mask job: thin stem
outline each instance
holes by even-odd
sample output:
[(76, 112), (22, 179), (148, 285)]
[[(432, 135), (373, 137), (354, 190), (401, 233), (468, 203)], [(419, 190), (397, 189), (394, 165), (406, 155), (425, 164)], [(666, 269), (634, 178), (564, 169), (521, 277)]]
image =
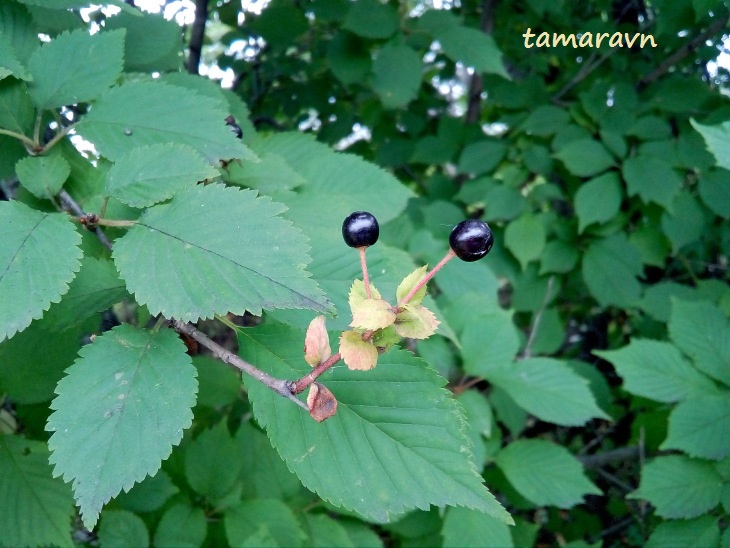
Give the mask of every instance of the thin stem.
[(237, 332), (239, 331), (240, 327), (236, 325), (227, 318), (223, 316), (216, 314), (215, 313), (215, 318), (222, 323), (234, 331)]
[(22, 142), (30, 150), (35, 151), (38, 146), (33, 140), (26, 136), (20, 133), (15, 132), (10, 130), (0, 128), (0, 135), (5, 135), (16, 138)]
[(105, 196), (102, 201), (102, 202), (99, 215), (100, 219), (105, 217), (106, 209), (108, 204), (109, 198), (108, 196)]
[(309, 410), (306, 404), (298, 399), (290, 390), (290, 382), (285, 380), (275, 378), (262, 371), (233, 353), (227, 350), (213, 341), (195, 327), (181, 320), (173, 320), (173, 326), (175, 330), (188, 336), (194, 339), (207, 348), (218, 358), (227, 363), (239, 369), (250, 376), (264, 384), (275, 392), (288, 399), (308, 412)]
[(682, 254), (678, 253), (677, 257), (686, 269), (690, 277), (695, 285), (698, 285), (699, 280), (690, 263), (686, 257)]
[[(77, 217), (82, 217), (86, 216), (86, 212), (81, 207), (68, 193), (68, 192), (62, 189), (59, 193), (58, 196), (64, 209)], [(97, 226), (92, 229), (91, 230), (105, 247), (111, 251), (112, 249), (112, 244), (101, 228)]]
[(60, 131), (44, 146), (40, 149), (39, 154), (43, 154), (49, 150), (54, 146), (61, 140), (67, 136), (70, 131), (74, 128), (74, 125), (70, 125), (65, 127)]
[(371, 297), (370, 285), (369, 280), (367, 266), (365, 252), (366, 254), (366, 247), (365, 246), (359, 247), (357, 249), (359, 253), (362, 272), (363, 272), (363, 276), (367, 298), (370, 299)]
[(322, 374), (335, 364), (341, 359), (341, 353), (337, 353), (315, 367), (311, 372), (297, 380), (289, 383), (289, 388), (292, 394), (298, 394), (304, 390), (315, 381)]
[(33, 137), (35, 143), (40, 143), (40, 127), (42, 119), (43, 111), (39, 111), (36, 117), (34, 128)]
[(152, 332), (156, 332), (159, 331), (162, 326), (167, 322), (166, 318), (162, 315), (160, 315), (152, 329)]
[(407, 304), (410, 300), (446, 263), (456, 256), (453, 250), (449, 248), (449, 250), (442, 260), (421, 280), (414, 287), (402, 300), (402, 301), (398, 303), (397, 308), (399, 308)]
[(102, 226), (117, 227), (124, 228), (131, 227), (137, 224), (137, 221), (131, 220), (122, 220), (104, 219), (100, 218), (96, 224)]
[(532, 346), (534, 343), (542, 318), (544, 312), (550, 299), (552, 288), (554, 281), (554, 276), (551, 276), (548, 281), (545, 297), (544, 297), (540, 307), (536, 313), (533, 322), (527, 342), (521, 356), (523, 358), (529, 358), (532, 354)]

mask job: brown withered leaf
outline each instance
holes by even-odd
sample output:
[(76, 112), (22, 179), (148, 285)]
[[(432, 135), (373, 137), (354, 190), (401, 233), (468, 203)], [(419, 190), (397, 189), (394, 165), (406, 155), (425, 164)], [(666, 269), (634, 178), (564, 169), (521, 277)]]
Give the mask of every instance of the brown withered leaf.
[(310, 414), (317, 422), (321, 422), (332, 416), (336, 413), (338, 402), (330, 390), (320, 383), (316, 382), (310, 386), (307, 398), (307, 404)]

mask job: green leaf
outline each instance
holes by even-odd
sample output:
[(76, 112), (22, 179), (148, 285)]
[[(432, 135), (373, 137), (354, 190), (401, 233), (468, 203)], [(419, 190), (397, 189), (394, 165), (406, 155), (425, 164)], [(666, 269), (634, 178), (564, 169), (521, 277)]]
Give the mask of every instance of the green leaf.
[(730, 122), (725, 122), (721, 124), (713, 126), (700, 124), (691, 118), (690, 122), (695, 129), (701, 134), (706, 144), (708, 150), (715, 156), (718, 166), (726, 169), (730, 169), (730, 149), (727, 148), (730, 141)]
[[(315, 282), (309, 278), (304, 268), (308, 261), (306, 240), (300, 232), (278, 216), (286, 208), (265, 198), (257, 198), (255, 192), (213, 184), (208, 186), (197, 185), (180, 192), (169, 202), (148, 209), (126, 235), (115, 242), (113, 256), (118, 269), (139, 303), (147, 305), (151, 313), (191, 321), (229, 312), (242, 315), (245, 310), (259, 316), (263, 308), (307, 308), (327, 312), (329, 303)], [(162, 271), (173, 277), (174, 283), (160, 277)]]
[[(465, 325), (460, 337), (462, 345), (462, 357), (464, 361), (464, 369), (468, 374), (476, 376), (484, 376), (495, 370), (512, 363), (520, 347), (520, 340), (518, 332), (512, 320), (512, 314), (502, 309), (495, 304), (494, 308), (483, 312), (476, 316), (472, 316)], [(484, 337), (485, 333), (489, 333), (490, 337)]]
[[(396, 289), (396, 300), (399, 304), (426, 275), (428, 268), (428, 264), (416, 269), (403, 279)], [(409, 303), (417, 305), (421, 304), (426, 294), (426, 285), (424, 285), (413, 295), (409, 301)]]
[(32, 126), (34, 119), (34, 109), (28, 93), (26, 85), (19, 81), (12, 79), (7, 79), (0, 82), (0, 127), (20, 133), (25, 133), (29, 131)]
[(388, 38), (398, 30), (400, 22), (397, 10), (393, 6), (381, 3), (374, 0), (359, 0), (350, 4), (350, 8), (345, 19), (343, 27), (344, 28), (362, 37), (373, 39), (381, 39)]
[(0, 206), (0, 234), (4, 235), (0, 242), (0, 293), (3, 297), (3, 304), (0, 308), (0, 342), (27, 327), (33, 319), (39, 319), (52, 302), (58, 302), (61, 296), (68, 291), (68, 285), (79, 268), (82, 251), (78, 248), (82, 238), (69, 221), (66, 214), (44, 213), (31, 209), (22, 203), (1, 201)]
[(540, 266), (539, 275), (550, 273), (566, 273), (573, 270), (577, 262), (580, 255), (575, 246), (561, 240), (551, 240), (546, 244), (544, 249), (540, 258), (541, 262)]
[(613, 166), (615, 162), (613, 157), (607, 150), (602, 143), (592, 139), (579, 139), (568, 143), (561, 148), (554, 156), (562, 161), (570, 173), (582, 177), (588, 177), (596, 175), (604, 171)]
[(684, 400), (670, 413), (668, 436), (660, 448), (664, 449), (679, 449), (694, 457), (718, 460), (722, 459), (730, 455), (730, 431), (727, 427), (730, 422), (730, 394), (725, 392), (720, 396), (707, 395), (700, 398)]
[(101, 546), (108, 547), (121, 547), (133, 546), (141, 548), (145, 548), (149, 546), (149, 535), (144, 521), (138, 516), (130, 512), (122, 510), (112, 510), (104, 512), (99, 528), (98, 535)]
[(680, 353), (674, 345), (663, 342), (633, 338), (629, 345), (618, 350), (608, 351), (593, 351), (594, 354), (612, 363), (624, 381), (624, 389), (633, 394), (664, 402), (673, 402), (680, 401), (690, 396), (716, 393), (716, 389), (713, 382), (696, 370)]
[(539, 257), (545, 246), (546, 236), (544, 225), (536, 216), (530, 214), (526, 214), (509, 223), (505, 231), (504, 238), (504, 244), (520, 262), (523, 270), (529, 262)]
[(530, 110), (527, 118), (520, 127), (529, 134), (542, 137), (546, 137), (554, 134), (563, 126), (567, 125), (570, 121), (570, 116), (566, 109), (554, 106), (549, 105), (541, 105), (534, 109)]
[(623, 163), (622, 174), (626, 184), (629, 196), (638, 195), (644, 203), (657, 203), (669, 211), (672, 207), (672, 201), (682, 185), (682, 178), (670, 166), (665, 159), (647, 155), (639, 155), (628, 159)]
[(459, 402), (463, 407), (469, 423), (473, 431), (477, 434), (488, 438), (491, 437), (493, 429), (496, 427), (491, 407), (484, 395), (475, 390), (467, 390), (460, 394), (457, 398)]
[(518, 216), (526, 209), (527, 201), (518, 189), (503, 185), (499, 185), (487, 191), (483, 198), (485, 209), (483, 217), (485, 221), (506, 220), (510, 220)]
[(221, 421), (214, 427), (205, 431), (191, 444), (186, 447), (185, 454), (185, 473), (188, 484), (199, 494), (204, 496), (210, 501), (214, 503), (222, 499), (231, 492), (239, 478), (242, 462), (238, 454), (238, 448), (230, 434), (225, 421)]
[(179, 337), (171, 329), (154, 332), (121, 325), (96, 338), (93, 344), (83, 347), (79, 353), (79, 358), (67, 371), (67, 376), (59, 382), (46, 429), (53, 433), (48, 443), (52, 451), (50, 462), (55, 465), (54, 476), (62, 475), (65, 481), (73, 481), (74, 493), (86, 527), (93, 527), (104, 504), (123, 489), (127, 491), (136, 483), (158, 471), (161, 461), (169, 456), (173, 445), (180, 443), (183, 429), (190, 426), (197, 385), (194, 368)]
[[(371, 519), (384, 520), (414, 508), (427, 509), (431, 506), (457, 505), (478, 509), (507, 522), (511, 519), (483, 485), (465, 448), (467, 443), (459, 407), (442, 387), (444, 382), (423, 362), (398, 348), (380, 356), (378, 368), (368, 372), (351, 371), (344, 367), (332, 368), (320, 378), (339, 400), (337, 414), (322, 423), (314, 422), (301, 410), (256, 381), (244, 379), (256, 418), (266, 429), (272, 444), (305, 486), (333, 504), (347, 508)], [(238, 336), (242, 354), (268, 373), (280, 378), (297, 378), (311, 370), (302, 358), (303, 332), (275, 325), (242, 331)]]
[(79, 325), (94, 314), (105, 310), (120, 301), (128, 295), (125, 285), (120, 279), (113, 263), (108, 260), (102, 260), (91, 257), (85, 257), (82, 261), (80, 270), (70, 285), (68, 291), (58, 304), (52, 306), (44, 316), (44, 322), (56, 331), (64, 330)]
[[(500, 163), (504, 157), (507, 151), (507, 147), (505, 143), (493, 140), (487, 140), (471, 143), (464, 147), (459, 159), (458, 166), (459, 173), (467, 173), (476, 176), (493, 171)], [(499, 188), (509, 188), (507, 187), (496, 187)]]
[(583, 497), (590, 494), (601, 495), (601, 490), (588, 480), (584, 474), (581, 464), (564, 448), (544, 440), (519, 440), (511, 443), (497, 454), (496, 463), (516, 490), (523, 496), (538, 505), (552, 505), (561, 508), (569, 508), (583, 502)]
[(196, 548), (203, 545), (207, 531), (207, 520), (202, 508), (194, 508), (186, 504), (179, 503), (170, 507), (161, 518), (154, 535), (154, 547), (159, 548)]
[(32, 76), (28, 73), (27, 69), (24, 65), (18, 58), (17, 54), (9, 37), (0, 31), (0, 70), (2, 70), (2, 78), (12, 75), (21, 80), (32, 80)]
[(122, 12), (112, 17), (107, 17), (104, 22), (104, 30), (126, 29), (124, 48), (124, 67), (127, 72), (149, 72), (156, 71), (160, 72), (178, 70), (182, 62), (182, 28), (175, 20), (168, 20), (161, 14), (152, 14), (140, 10), (135, 13)]
[(334, 76), (346, 85), (364, 81), (371, 69), (372, 62), (370, 56), (370, 52), (366, 42), (348, 32), (340, 31), (335, 34), (327, 48), (327, 61)]
[(121, 30), (90, 34), (84, 28), (75, 31), (63, 33), (36, 50), (29, 60), (28, 67), (34, 80), (28, 84), (30, 94), (35, 105), (40, 109), (49, 109), (92, 100), (99, 96), (119, 78), (122, 70), (125, 32)]
[(379, 96), (384, 107), (389, 109), (404, 107), (417, 96), (422, 80), (422, 62), (420, 57), (412, 48), (402, 45), (395, 46), (389, 45), (379, 50), (372, 66), (373, 79), (372, 84), (373, 89)]
[(70, 173), (71, 169), (69, 164), (62, 156), (56, 155), (49, 156), (29, 156), (20, 160), (16, 165), (16, 173), (21, 184), (35, 196), (42, 199), (51, 199), (59, 192)]
[(3, 2), (0, 6), (0, 34), (5, 35), (12, 47), (15, 55), (21, 63), (26, 64), (34, 51), (39, 47), (38, 31), (36, 30), (26, 7), (14, 2)]
[(280, 500), (263, 498), (244, 501), (225, 511), (224, 517), (226, 533), (230, 545), (237, 546), (244, 544), (247, 540), (258, 532), (261, 527), (266, 527), (277, 546), (296, 548), (302, 546), (305, 536), (292, 510)]
[(70, 488), (59, 479), (53, 479), (48, 461), (49, 453), (45, 443), (26, 439), (13, 435), (0, 435), (0, 499), (4, 508), (0, 515), (0, 529), (3, 533), (0, 543), (4, 546), (45, 546), (49, 545), (69, 547), (75, 546), (71, 538), (71, 521), (74, 510)]
[(308, 21), (302, 9), (286, 0), (285, 2), (274, 2), (262, 11), (261, 15), (252, 20), (250, 25), (254, 32), (260, 35), (270, 47), (285, 47), (294, 45), (297, 38), (309, 29)]
[(705, 215), (697, 200), (687, 191), (680, 191), (674, 198), (672, 204), (672, 213), (665, 211), (661, 218), (661, 227), (672, 244), (672, 249), (675, 254), (684, 246), (697, 242), (705, 231)]
[(564, 363), (558, 360), (549, 358), (530, 358), (515, 362), (513, 365), (489, 372), (487, 376), (489, 381), (506, 391), (518, 405), (542, 420), (566, 426), (578, 426), (584, 424), (593, 418), (609, 418), (597, 405), (585, 379), (577, 374)]
[(508, 79), (510, 79), (502, 61), (502, 53), (491, 36), (479, 30), (459, 24), (434, 26), (428, 30), (434, 39), (438, 41), (445, 54), (455, 62), (459, 62), (468, 67), (473, 67), (479, 73), (496, 74)]
[[(201, 96), (192, 90), (155, 81), (132, 81), (111, 89), (102, 95), (95, 104), (93, 109), (75, 126), (78, 133), (93, 143), (98, 151), (108, 159), (115, 161), (136, 148), (148, 145), (171, 142), (190, 146), (212, 163), (229, 159), (255, 160), (255, 156), (233, 134), (224, 122), (228, 108), (223, 100), (218, 101)], [(196, 116), (181, 116), (186, 112), (194, 112)]]
[(130, 491), (120, 493), (115, 499), (115, 503), (127, 510), (140, 513), (152, 512), (161, 508), (169, 498), (178, 493), (179, 489), (172, 481), (170, 477), (164, 470), (160, 469), (154, 476), (148, 476), (140, 483), (134, 485)]
[(584, 231), (585, 227), (593, 223), (603, 223), (614, 218), (621, 206), (622, 196), (621, 183), (616, 173), (611, 172), (592, 179), (582, 184), (575, 195), (575, 208), (579, 221), (579, 233)]
[(641, 295), (641, 287), (636, 277), (642, 273), (642, 267), (641, 258), (638, 251), (631, 245), (623, 233), (619, 233), (608, 237), (596, 240), (590, 244), (583, 257), (582, 264), (582, 270), (583, 278), (594, 298), (603, 306), (613, 305), (628, 308), (636, 306)]
[(730, 386), (730, 322), (719, 308), (707, 302), (691, 302), (672, 299), (672, 304), (670, 321), (668, 326), (670, 337), (683, 352), (692, 358), (697, 368), (701, 371), (725, 384)]
[(198, 182), (217, 176), (218, 172), (193, 149), (184, 145), (176, 145), (168, 143), (148, 146), (134, 149), (120, 158), (107, 173), (105, 189), (107, 194), (133, 207), (143, 208), (168, 199), (183, 188), (194, 185)]
[(259, 156), (259, 162), (232, 162), (226, 168), (226, 182), (258, 190), (260, 193), (270, 195), (279, 191), (299, 187), (307, 181), (294, 170), (290, 166), (282, 157), (274, 153), (266, 152)]
[(241, 374), (220, 360), (207, 356), (195, 356), (192, 361), (198, 372), (199, 391), (196, 404), (215, 408), (230, 405), (238, 399), (242, 391), (241, 382)]
[(640, 308), (645, 312), (654, 318), (664, 323), (669, 323), (673, 297), (674, 298), (685, 300), (699, 300), (703, 298), (696, 289), (690, 286), (670, 281), (667, 281), (654, 284), (647, 288), (639, 304)]
[(514, 546), (508, 525), (501, 521), (481, 512), (465, 508), (456, 507), (447, 509), (441, 533), (444, 539), (443, 548), (510, 548)]
[(692, 520), (665, 521), (659, 524), (647, 540), (646, 548), (663, 548), (669, 546), (681, 546), (689, 548), (703, 548), (720, 545), (720, 532), (717, 518), (710, 515), (704, 515)]
[(699, 194), (706, 206), (716, 214), (726, 219), (730, 219), (730, 172), (723, 170), (714, 170), (701, 174), (698, 183)]
[(307, 544), (313, 548), (356, 548), (344, 527), (336, 520), (324, 514), (303, 513), (303, 517), (304, 525), (307, 532), (308, 540)]
[(629, 494), (627, 498), (647, 500), (656, 507), (656, 514), (666, 519), (690, 519), (709, 511), (719, 504), (722, 491), (722, 479), (711, 463), (691, 459), (678, 455), (655, 458), (643, 467), (639, 489)]

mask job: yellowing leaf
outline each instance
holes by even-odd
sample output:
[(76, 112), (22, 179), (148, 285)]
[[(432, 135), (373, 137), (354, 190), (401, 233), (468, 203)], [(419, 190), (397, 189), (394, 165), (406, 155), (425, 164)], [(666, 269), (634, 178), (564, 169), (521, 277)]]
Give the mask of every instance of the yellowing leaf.
[(366, 299), (352, 309), (353, 317), (353, 321), (349, 326), (362, 329), (371, 330), (384, 328), (393, 324), (396, 319), (396, 315), (390, 304), (383, 300), (379, 299)]
[[(415, 270), (403, 279), (396, 291), (396, 296), (397, 302), (401, 302), (410, 292), (424, 277), (429, 265), (425, 265)], [(409, 304), (420, 305), (426, 294), (426, 284), (413, 295), (409, 301)]]
[[(364, 282), (362, 280), (356, 279), (351, 287), (349, 295), (349, 304), (354, 316), (354, 310), (359, 304), (367, 299)], [(370, 287), (372, 299), (381, 299), (381, 295), (371, 282)]]
[(325, 316), (321, 315), (316, 317), (310, 322), (305, 338), (305, 344), (304, 348), (305, 354), (305, 361), (312, 366), (315, 366), (331, 357), (331, 350), (329, 342), (329, 338), (325, 324)]
[(425, 339), (433, 335), (440, 322), (430, 310), (420, 305), (414, 305), (409, 303), (403, 307), (403, 311), (398, 314), (395, 323), (395, 330), (401, 337), (405, 337), (419, 339)]
[(346, 331), (341, 334), (339, 351), (346, 365), (352, 370), (368, 370), (372, 369), (377, 365), (378, 353), (376, 347), (369, 341), (363, 341), (360, 334), (354, 331)]

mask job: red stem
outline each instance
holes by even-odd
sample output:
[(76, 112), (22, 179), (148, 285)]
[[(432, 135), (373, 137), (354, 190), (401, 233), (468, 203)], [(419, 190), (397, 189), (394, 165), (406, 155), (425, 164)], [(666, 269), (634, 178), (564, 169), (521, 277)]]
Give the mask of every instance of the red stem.
[(402, 301), (398, 303), (397, 308), (404, 306), (442, 267), (449, 261), (457, 255), (450, 249), (441, 261), (404, 297)]
[(337, 353), (318, 365), (309, 373), (296, 381), (290, 382), (290, 390), (292, 394), (297, 394), (301, 392), (314, 382), (315, 382), (317, 378), (341, 359), (341, 353)]
[(367, 299), (371, 299), (371, 295), (370, 286), (366, 261), (365, 254), (367, 248), (363, 246), (357, 248), (360, 258), (361, 267), (363, 274), (364, 281)]

